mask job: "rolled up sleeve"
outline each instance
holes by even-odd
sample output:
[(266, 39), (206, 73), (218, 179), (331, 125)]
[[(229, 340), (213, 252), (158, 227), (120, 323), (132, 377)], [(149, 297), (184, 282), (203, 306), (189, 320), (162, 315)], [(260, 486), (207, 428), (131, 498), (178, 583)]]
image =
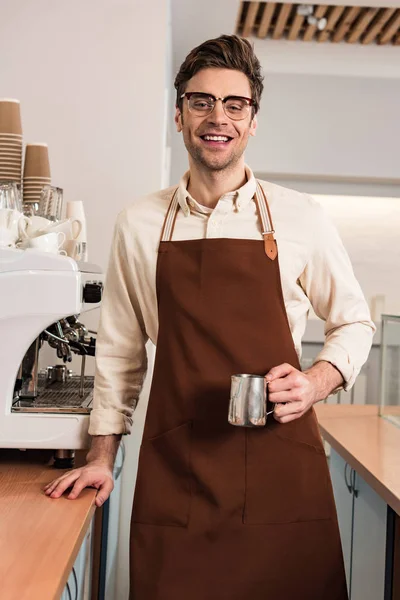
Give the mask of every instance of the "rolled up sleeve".
[(317, 316), (325, 321), (325, 345), (314, 361), (327, 361), (336, 367), (343, 376), (345, 391), (350, 389), (368, 356), (376, 328), (370, 317), (370, 311), (359, 284), (354, 274), (350, 260), (336, 229), (319, 204), (313, 200), (314, 209), (313, 231), (313, 248), (309, 259), (300, 280), (302, 286)]
[(126, 434), (130, 433), (133, 420), (133, 414), (147, 370), (147, 356), (145, 347), (147, 340), (142, 314), (132, 281), (133, 258), (127, 247), (127, 235), (123, 212), (118, 218), (115, 228), (102, 303), (96, 349), (96, 369), (94, 389), (93, 409), (90, 416), (89, 435)]

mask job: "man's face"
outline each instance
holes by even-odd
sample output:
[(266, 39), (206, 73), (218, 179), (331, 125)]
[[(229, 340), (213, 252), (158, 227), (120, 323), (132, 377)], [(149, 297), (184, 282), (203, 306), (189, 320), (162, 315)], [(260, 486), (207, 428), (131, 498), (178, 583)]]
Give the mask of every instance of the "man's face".
[[(250, 135), (254, 136), (257, 124), (255, 116), (253, 119), (251, 109), (245, 119), (238, 121), (232, 119), (225, 114), (221, 101), (217, 101), (211, 114), (204, 116), (196, 116), (188, 110), (188, 102), (185, 96), (183, 100), (183, 114), (177, 107), (175, 118), (178, 132), (182, 131), (185, 145), (193, 161), (213, 171), (218, 171), (235, 166), (243, 155)], [(251, 98), (251, 91), (249, 82), (245, 74), (239, 71), (227, 69), (208, 68), (200, 71), (188, 81), (185, 92), (200, 92), (207, 93), (219, 98), (224, 98), (228, 96), (239, 96)], [(228, 141), (212, 141), (204, 138), (208, 135), (228, 136)]]

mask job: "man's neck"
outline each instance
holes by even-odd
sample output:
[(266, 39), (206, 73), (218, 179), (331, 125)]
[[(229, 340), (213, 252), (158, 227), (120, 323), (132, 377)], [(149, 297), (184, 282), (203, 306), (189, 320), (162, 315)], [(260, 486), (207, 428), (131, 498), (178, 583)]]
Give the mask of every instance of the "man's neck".
[(190, 176), (188, 186), (188, 193), (199, 203), (210, 208), (214, 208), (221, 197), (225, 194), (236, 190), (243, 186), (246, 182), (246, 174), (243, 161), (237, 165), (233, 170), (213, 171), (207, 169), (203, 169), (190, 161)]

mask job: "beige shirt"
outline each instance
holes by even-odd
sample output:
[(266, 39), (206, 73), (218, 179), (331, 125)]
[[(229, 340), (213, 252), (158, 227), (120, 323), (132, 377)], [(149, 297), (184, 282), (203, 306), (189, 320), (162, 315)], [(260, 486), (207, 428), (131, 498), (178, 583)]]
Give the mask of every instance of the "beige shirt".
[[(120, 213), (116, 224), (105, 288), (97, 341), (94, 404), (90, 420), (90, 435), (129, 433), (133, 420), (133, 413), (147, 369), (145, 344), (149, 338), (157, 344), (158, 322), (155, 279), (158, 247), (163, 223), (175, 186), (139, 199)], [(310, 308), (325, 322), (325, 345), (315, 360), (326, 360), (337, 367), (344, 377), (346, 390), (352, 386), (369, 352), (375, 327), (371, 321), (368, 307), (353, 272), (349, 259), (336, 230), (319, 205), (311, 196), (270, 183), (260, 181), (268, 200), (278, 244), (282, 287), (287, 314), (297, 354), (301, 357), (301, 342)], [(256, 183), (251, 170), (246, 166), (247, 183), (237, 191), (223, 195), (213, 210), (201, 205), (187, 192), (188, 173), (181, 179), (178, 190), (180, 210), (177, 217), (173, 239), (228, 238), (262, 239), (261, 226), (253, 198)]]

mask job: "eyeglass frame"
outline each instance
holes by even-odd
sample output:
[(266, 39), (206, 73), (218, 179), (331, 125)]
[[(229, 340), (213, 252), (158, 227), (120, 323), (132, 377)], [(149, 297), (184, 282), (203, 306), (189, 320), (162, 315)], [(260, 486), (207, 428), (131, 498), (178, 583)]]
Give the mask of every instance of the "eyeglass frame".
[[(217, 101), (221, 100), (224, 112), (225, 115), (229, 118), (236, 121), (244, 120), (247, 115), (239, 119), (236, 119), (229, 115), (225, 111), (225, 104), (227, 100), (232, 99), (241, 99), (247, 101), (249, 107), (253, 107), (255, 103), (253, 99), (247, 97), (235, 95), (230, 95), (223, 98), (221, 97), (216, 97), (212, 94), (204, 92), (185, 92), (180, 96), (180, 100), (186, 97), (189, 103), (191, 95), (197, 94), (210, 97), (214, 99), (214, 104), (212, 110), (203, 116), (209, 116), (214, 111)], [(192, 112), (189, 107), (188, 105), (188, 111)]]

